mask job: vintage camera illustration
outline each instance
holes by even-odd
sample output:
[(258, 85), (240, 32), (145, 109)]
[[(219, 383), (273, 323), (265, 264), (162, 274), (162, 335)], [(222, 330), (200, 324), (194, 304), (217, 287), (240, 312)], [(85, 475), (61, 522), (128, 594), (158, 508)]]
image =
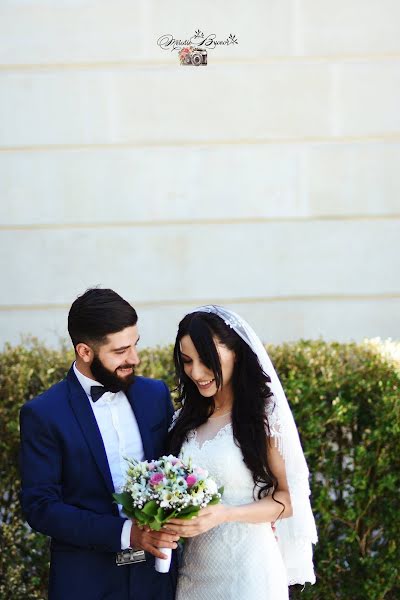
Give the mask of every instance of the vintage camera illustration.
[(207, 51), (201, 48), (185, 47), (180, 51), (179, 55), (180, 61), (182, 65), (190, 65), (194, 66), (207, 65)]

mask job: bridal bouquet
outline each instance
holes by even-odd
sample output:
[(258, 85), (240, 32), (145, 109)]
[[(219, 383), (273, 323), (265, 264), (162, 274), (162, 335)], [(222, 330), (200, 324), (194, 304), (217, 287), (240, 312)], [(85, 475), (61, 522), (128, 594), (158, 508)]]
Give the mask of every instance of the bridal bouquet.
[[(127, 475), (122, 493), (112, 494), (116, 501), (123, 506), (124, 512), (128, 517), (136, 520), (139, 525), (146, 525), (158, 532), (169, 519), (176, 518), (189, 519), (196, 515), (202, 507), (219, 503), (223, 492), (222, 488), (218, 489), (217, 485), (214, 480), (209, 477), (207, 471), (192, 464), (191, 458), (186, 464), (180, 459), (171, 455), (164, 456), (157, 460), (140, 462), (133, 459), (126, 459), (128, 464)], [(171, 549), (162, 549), (163, 553), (169, 555), (168, 561), (156, 558), (156, 569), (162, 572), (169, 571)]]

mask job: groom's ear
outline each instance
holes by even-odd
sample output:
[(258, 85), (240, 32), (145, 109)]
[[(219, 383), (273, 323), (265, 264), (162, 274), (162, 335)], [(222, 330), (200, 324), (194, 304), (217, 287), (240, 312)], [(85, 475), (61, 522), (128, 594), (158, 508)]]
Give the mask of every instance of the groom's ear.
[(78, 343), (75, 349), (77, 356), (81, 359), (86, 363), (90, 364), (92, 360), (94, 355), (93, 350), (87, 344), (83, 343)]

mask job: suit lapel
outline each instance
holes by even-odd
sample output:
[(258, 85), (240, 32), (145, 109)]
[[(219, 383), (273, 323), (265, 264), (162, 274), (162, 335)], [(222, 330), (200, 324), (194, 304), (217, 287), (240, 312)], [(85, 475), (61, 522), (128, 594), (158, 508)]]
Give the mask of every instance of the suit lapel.
[(146, 400), (142, 395), (134, 383), (129, 389), (127, 395), (136, 419), (139, 429), (146, 459), (150, 459), (154, 458), (153, 454), (154, 448), (151, 433), (151, 413), (146, 410)]
[(115, 493), (110, 470), (102, 438), (89, 400), (85, 392), (80, 384), (71, 368), (67, 376), (70, 393), (70, 401), (72, 409), (78, 421), (85, 438), (107, 488), (110, 494)]

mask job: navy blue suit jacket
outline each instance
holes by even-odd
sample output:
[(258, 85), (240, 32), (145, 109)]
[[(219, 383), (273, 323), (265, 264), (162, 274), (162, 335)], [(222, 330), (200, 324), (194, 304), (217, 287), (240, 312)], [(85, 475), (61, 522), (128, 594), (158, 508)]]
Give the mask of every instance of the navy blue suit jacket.
[[(23, 406), (20, 413), (21, 443), (22, 508), (28, 522), (33, 529), (51, 537), (51, 561), (49, 591), (49, 600), (154, 600), (173, 600), (174, 568), (168, 576), (154, 571), (154, 560), (148, 555), (147, 562), (118, 567), (115, 562), (115, 553), (121, 550), (121, 532), (125, 519), (121, 518), (112, 497), (114, 489), (102, 438), (88, 398), (71, 368), (65, 379)], [(127, 394), (139, 427), (146, 459), (157, 458), (165, 453), (166, 436), (173, 412), (169, 391), (164, 382), (141, 377), (137, 377)]]

